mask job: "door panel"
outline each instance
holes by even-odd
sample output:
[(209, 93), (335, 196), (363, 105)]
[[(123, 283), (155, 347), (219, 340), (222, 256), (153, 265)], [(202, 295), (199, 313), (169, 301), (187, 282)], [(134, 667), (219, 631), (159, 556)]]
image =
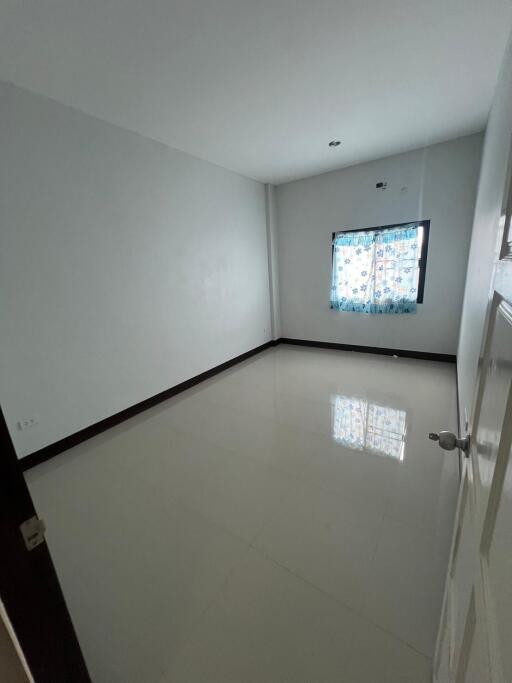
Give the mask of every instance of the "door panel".
[(484, 589), (486, 594), (493, 635), (491, 639), (493, 660), (497, 665), (497, 674), (505, 681), (512, 681), (512, 651), (511, 646), (512, 624), (512, 531), (511, 527), (512, 517), (512, 461), (510, 455), (510, 434), (502, 433), (502, 442), (495, 471), (496, 482), (492, 489), (491, 498), (496, 497), (495, 505), (489, 508), (489, 516), (486, 522), (482, 547), (484, 553), (483, 562)]
[(452, 550), (447, 577), (441, 622), (437, 645), (434, 670), (436, 683), (512, 683), (512, 425), (512, 244), (509, 227), (512, 223), (512, 173), (509, 173), (503, 204), (505, 215), (501, 217), (501, 226), (507, 226), (500, 257), (496, 259), (493, 278), (489, 292), (488, 310), (474, 405), (471, 418), (471, 449), (463, 467)]
[(470, 602), (474, 585), (474, 580), (476, 569), (474, 538), (472, 531), (472, 522), (469, 496), (467, 494), (467, 477), (463, 485), (464, 504), (461, 508), (460, 519), (452, 563), (450, 582), (450, 595), (452, 607), (453, 631), (453, 651), (452, 664), (458, 663), (460, 659), (465, 631), (465, 624), (470, 606)]
[(484, 377), (480, 411), (476, 433), (474, 435), (478, 458), (479, 479), (482, 485), (480, 495), (484, 496), (481, 502), (485, 508), (496, 463), (501, 432), (504, 421), (507, 401), (512, 379), (512, 355), (511, 334), (512, 310), (504, 300), (496, 307), (493, 333), (491, 339), (486, 366), (486, 377)]
[(436, 668), (435, 671), (435, 679), (440, 683), (447, 683), (451, 680), (450, 671), (451, 664), (450, 659), (450, 648), (451, 642), (450, 631), (451, 627), (450, 616), (451, 609), (448, 603), (444, 612), (440, 636), (440, 650)]
[(477, 617), (477, 613), (481, 613), (481, 608), (477, 608), (476, 603), (478, 598), (473, 590), (465, 626), (464, 643), (462, 650), (463, 655), (459, 661), (457, 673), (456, 683), (481, 683), (490, 680), (490, 675), (488, 662), (486, 641), (485, 639), (486, 635), (482, 627), (482, 623)]

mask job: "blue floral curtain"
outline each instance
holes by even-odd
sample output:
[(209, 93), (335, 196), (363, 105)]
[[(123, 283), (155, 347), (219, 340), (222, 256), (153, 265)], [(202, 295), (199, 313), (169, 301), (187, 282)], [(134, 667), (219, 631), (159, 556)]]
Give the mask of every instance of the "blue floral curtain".
[(416, 313), (416, 306), (422, 233), (422, 227), (416, 222), (399, 227), (380, 230), (338, 233), (335, 237), (333, 247), (333, 269), (330, 305), (332, 309), (374, 314), (403, 313)]

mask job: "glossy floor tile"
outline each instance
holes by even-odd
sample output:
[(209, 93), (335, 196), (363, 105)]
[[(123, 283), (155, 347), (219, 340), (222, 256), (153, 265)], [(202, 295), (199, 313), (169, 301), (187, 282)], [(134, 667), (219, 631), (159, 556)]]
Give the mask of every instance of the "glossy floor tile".
[(440, 612), (446, 565), (446, 552), (436, 536), (429, 536), (423, 529), (389, 518), (385, 518), (371, 570), (362, 612), (364, 616), (386, 629), (427, 656), (433, 654), (437, 626)]
[(352, 639), (352, 614), (348, 609), (250, 548), (244, 561), (236, 568), (225, 588), (204, 616), (186, 647), (180, 651), (162, 680), (192, 683), (238, 681), (257, 683), (264, 681), (321, 681), (337, 683), (348, 661)]
[(431, 665), (458, 486), (457, 455), (444, 452), (427, 439), (429, 431), (456, 428), (455, 373), (453, 365), (281, 345), (237, 366), (26, 473), (36, 507), (48, 526), (47, 538), (94, 683), (207, 683), (302, 683), (337, 681), (348, 683), (426, 683), (431, 680)]
[(269, 519), (262, 532), (254, 542), (254, 546), (264, 554), (355, 610), (361, 610), (364, 598), (368, 589), (369, 576), (384, 517), (371, 504), (342, 500), (338, 496), (304, 484), (293, 486), (289, 496), (283, 501), (279, 509)]

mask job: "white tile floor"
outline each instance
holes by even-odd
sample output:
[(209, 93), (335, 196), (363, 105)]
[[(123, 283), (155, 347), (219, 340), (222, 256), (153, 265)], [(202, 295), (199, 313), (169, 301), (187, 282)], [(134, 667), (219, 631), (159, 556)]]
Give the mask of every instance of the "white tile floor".
[(38, 511), (48, 524), (48, 540), (94, 683), (428, 683), (458, 485), (456, 454), (444, 452), (426, 438), (429, 431), (456, 427), (455, 371), (447, 364), (280, 345), (26, 473)]

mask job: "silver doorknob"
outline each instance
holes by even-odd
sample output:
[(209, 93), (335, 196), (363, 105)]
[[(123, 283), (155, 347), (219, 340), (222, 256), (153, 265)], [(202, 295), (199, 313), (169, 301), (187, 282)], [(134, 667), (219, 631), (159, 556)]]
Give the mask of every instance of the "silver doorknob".
[(438, 441), (440, 447), (446, 450), (454, 450), (455, 448), (459, 448), (464, 451), (467, 456), (469, 453), (469, 448), (470, 440), (469, 435), (462, 439), (457, 438), (452, 432), (446, 431), (441, 431), (438, 433), (429, 433), (429, 440)]

